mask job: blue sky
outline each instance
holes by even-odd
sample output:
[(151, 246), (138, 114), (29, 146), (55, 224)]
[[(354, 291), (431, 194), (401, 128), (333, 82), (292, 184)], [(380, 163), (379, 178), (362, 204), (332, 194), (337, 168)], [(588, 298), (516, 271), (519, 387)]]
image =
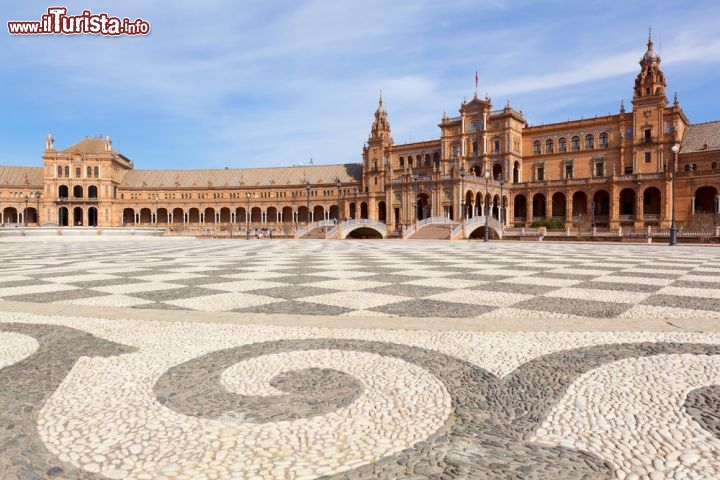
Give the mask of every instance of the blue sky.
[[(533, 125), (618, 112), (621, 99), (630, 106), (633, 84), (651, 25), (656, 51), (661, 52), (670, 98), (676, 90), (685, 113), (693, 123), (720, 120), (720, 25), (720, 3), (715, 0), (687, 1), (611, 1), (601, 2), (480, 0), (427, 1), (331, 0), (303, 1), (147, 0), (41, 2), (30, 0), (3, 4), (0, 40), (0, 100), (0, 165), (40, 165), (45, 136), (51, 131), (62, 149), (89, 135), (111, 135), (114, 146), (142, 169), (247, 167), (316, 164), (359, 162), (382, 88), (396, 143), (438, 138), (441, 114), (455, 115), (464, 97), (473, 96), (476, 69), (480, 77), (479, 95), (489, 94), (498, 109), (509, 100)], [(39, 20), (47, 7), (64, 4), (72, 15), (85, 9), (114, 16), (146, 19), (153, 30), (147, 37), (51, 36), (10, 36), (5, 28), (6, 21)]]

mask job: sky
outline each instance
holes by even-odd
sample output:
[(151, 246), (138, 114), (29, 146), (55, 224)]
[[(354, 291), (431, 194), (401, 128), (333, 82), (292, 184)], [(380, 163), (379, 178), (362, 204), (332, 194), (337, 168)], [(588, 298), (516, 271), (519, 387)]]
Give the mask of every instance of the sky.
[[(720, 120), (720, 3), (715, 0), (680, 1), (610, 0), (603, 2), (497, 0), (408, 1), (400, 0), (253, 0), (148, 0), (38, 2), (4, 2), (0, 38), (0, 164), (40, 166), (45, 137), (51, 132), (59, 150), (90, 136), (110, 135), (115, 148), (133, 161), (137, 169), (235, 168), (360, 162), (381, 90), (396, 143), (436, 139), (443, 112), (455, 117), (464, 98), (472, 99), (478, 72), (478, 95), (490, 97), (496, 109), (509, 102), (533, 125), (618, 112), (621, 100), (630, 109), (634, 81), (651, 26), (655, 50), (661, 54), (670, 100), (677, 91), (681, 107), (692, 123)], [(24, 36), (8, 34), (6, 21), (38, 21), (49, 7), (60, 5), (76, 16), (84, 10), (146, 21), (152, 26), (148, 36), (48, 35)]]

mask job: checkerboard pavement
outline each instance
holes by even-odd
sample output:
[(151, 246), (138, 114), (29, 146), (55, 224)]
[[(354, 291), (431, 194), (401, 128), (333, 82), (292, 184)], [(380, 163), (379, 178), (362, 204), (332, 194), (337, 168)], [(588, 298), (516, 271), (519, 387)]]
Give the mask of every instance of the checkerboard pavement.
[(596, 317), (625, 318), (684, 317), (720, 318), (720, 248), (701, 246), (662, 246), (650, 245), (487, 242), (313, 241), (274, 241), (120, 240), (111, 242), (21, 243), (5, 244), (0, 252), (0, 300), (137, 308), (268, 313), (434, 317)]

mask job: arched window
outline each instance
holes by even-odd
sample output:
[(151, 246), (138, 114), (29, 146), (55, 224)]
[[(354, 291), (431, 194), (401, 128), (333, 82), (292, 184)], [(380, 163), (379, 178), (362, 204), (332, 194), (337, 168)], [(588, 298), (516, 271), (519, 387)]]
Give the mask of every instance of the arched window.
[(688, 163), (686, 166), (685, 164), (684, 171), (686, 172), (690, 172), (691, 168), (691, 167)]
[(456, 157), (459, 155), (459, 146), (455, 144), (455, 145), (452, 146), (452, 155)]
[(399, 160), (399, 167), (402, 168), (404, 167), (404, 157), (400, 157)]
[(57, 169), (57, 177), (62, 177), (63, 175), (63, 170), (62, 166), (58, 166)]
[(592, 134), (588, 134), (585, 138), (585, 149), (594, 149), (594, 137)]
[(534, 141), (533, 144), (533, 154), (535, 154), (536, 155), (541, 153), (540, 150), (540, 142), (538, 141)]
[(566, 152), (567, 148), (567, 143), (565, 138), (563, 137), (561, 137), (558, 141), (558, 151), (561, 152)]
[(572, 146), (572, 150), (575, 151), (579, 150), (580, 148), (580, 139), (578, 136), (574, 136), (571, 140)]
[(608, 140), (609, 138), (608, 133), (604, 132), (599, 135), (600, 148), (607, 148), (608, 146)]
[(407, 160), (408, 160), (408, 167), (411, 168), (412, 168), (413, 164), (413, 160), (412, 156), (409, 156)]
[(553, 151), (553, 141), (552, 139), (548, 139), (545, 144), (545, 153), (552, 153)]
[(717, 170), (718, 166), (718, 163), (715, 161), (714, 160), (711, 164), (711, 169), (713, 170)]
[(435, 165), (439, 165), (440, 160), (439, 157), (439, 153), (437, 152), (436, 151), (433, 155), (433, 160)]
[(430, 166), (431, 164), (431, 159), (429, 154), (426, 154), (425, 157), (425, 166)]
[(483, 126), (483, 125), (482, 121), (476, 120), (475, 120), (471, 122), (470, 129), (472, 131), (482, 130)]

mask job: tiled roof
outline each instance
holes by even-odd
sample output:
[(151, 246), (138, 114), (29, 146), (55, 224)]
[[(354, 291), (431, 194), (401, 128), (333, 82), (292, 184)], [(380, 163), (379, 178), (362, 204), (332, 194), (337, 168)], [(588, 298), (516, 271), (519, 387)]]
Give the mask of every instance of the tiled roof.
[(125, 176), (120, 186), (128, 188), (155, 188), (196, 187), (200, 188), (215, 187), (240, 187), (249, 188), (263, 186), (301, 185), (309, 181), (312, 185), (321, 184), (333, 184), (338, 177), (343, 184), (359, 182), (362, 174), (362, 164), (352, 164), (326, 165), (260, 168), (208, 170), (129, 170)]
[(43, 185), (43, 169), (39, 167), (9, 166), (0, 166), (0, 186), (13, 186), (38, 188), (42, 189)]
[(688, 153), (712, 150), (720, 150), (720, 121), (716, 121), (699, 124), (689, 125), (685, 131), (681, 144), (681, 153)]
[(105, 152), (105, 140), (101, 138), (87, 137), (81, 141), (61, 151), (64, 153), (71, 153), (78, 152), (95, 155), (100, 154)]

